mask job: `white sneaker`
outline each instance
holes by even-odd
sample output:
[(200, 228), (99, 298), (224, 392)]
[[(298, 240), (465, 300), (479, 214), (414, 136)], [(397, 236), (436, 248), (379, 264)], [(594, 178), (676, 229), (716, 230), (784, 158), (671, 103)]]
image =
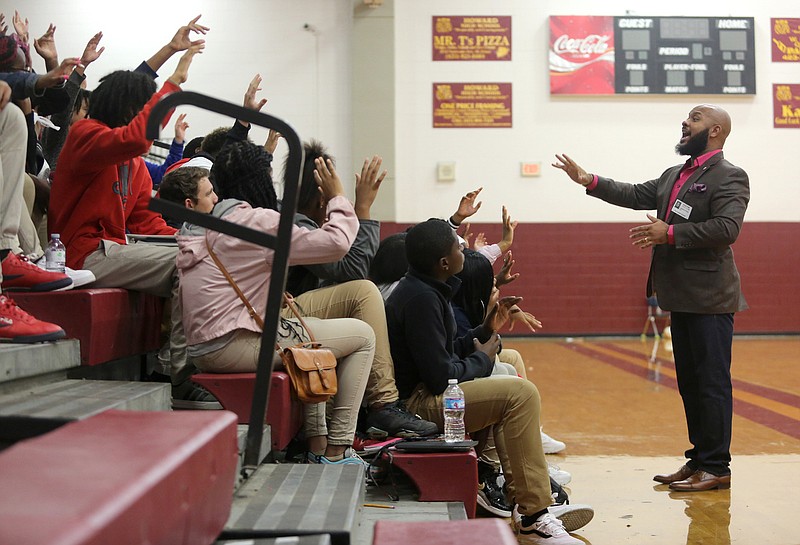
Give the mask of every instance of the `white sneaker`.
[(572, 478), (570, 473), (566, 471), (560, 469), (558, 465), (548, 464), (548, 468), (549, 476), (557, 483), (561, 486), (565, 486), (570, 483)]
[(545, 433), (540, 429), (542, 446), (545, 454), (554, 454), (563, 451), (566, 447), (565, 443), (554, 439)]
[(568, 532), (571, 532), (583, 527), (591, 521), (594, 515), (594, 511), (591, 506), (584, 504), (563, 504), (549, 506), (547, 511), (561, 521)]
[(74, 270), (66, 266), (65, 272), (73, 281), (72, 288), (81, 286), (92, 283), (96, 281), (96, 276), (89, 270)]
[[(72, 279), (72, 285), (53, 291), (65, 291), (97, 281), (95, 275), (89, 270), (75, 270), (65, 266), (65, 274)], [(43, 270), (47, 270), (45, 256), (43, 255), (38, 257), (32, 256), (28, 256), (28, 260)]]
[(584, 542), (573, 537), (568, 534), (562, 522), (551, 514), (547, 513), (532, 522), (524, 520), (523, 516), (518, 511), (516, 505), (513, 514), (512, 524), (517, 536), (518, 542), (523, 545), (583, 545)]

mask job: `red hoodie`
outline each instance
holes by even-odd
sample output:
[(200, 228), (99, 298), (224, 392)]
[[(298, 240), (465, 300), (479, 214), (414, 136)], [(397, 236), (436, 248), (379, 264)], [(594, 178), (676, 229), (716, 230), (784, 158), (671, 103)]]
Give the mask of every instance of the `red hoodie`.
[(161, 215), (148, 209), (152, 187), (151, 178), (141, 156), (149, 150), (152, 142), (145, 137), (146, 122), (153, 107), (164, 95), (181, 89), (167, 80), (128, 125), (112, 129), (100, 121), (89, 119), (81, 120), (71, 127), (60, 157), (52, 187), (48, 215), (48, 232), (59, 234), (67, 249), (67, 266), (76, 269), (82, 268), (86, 256), (97, 250), (102, 239), (126, 245), (126, 233), (170, 235), (177, 231), (165, 223)]

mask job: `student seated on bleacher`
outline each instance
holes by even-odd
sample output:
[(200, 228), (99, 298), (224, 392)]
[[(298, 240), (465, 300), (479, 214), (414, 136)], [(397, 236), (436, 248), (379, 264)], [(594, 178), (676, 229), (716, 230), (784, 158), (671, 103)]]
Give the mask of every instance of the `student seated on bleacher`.
[[(438, 431), (437, 425), (410, 413), (400, 401), (394, 377), (394, 369), (389, 345), (383, 301), (377, 287), (367, 279), (369, 268), (378, 246), (381, 223), (371, 217), (370, 210), (387, 171), (381, 172), (381, 159), (376, 156), (369, 160), (365, 160), (360, 174), (356, 174), (355, 202), (354, 206), (359, 225), (357, 236), (348, 253), (340, 260), (321, 262), (317, 264), (292, 266), (289, 270), (286, 289), (293, 296), (305, 315), (320, 318), (357, 318), (369, 324), (375, 332), (376, 340), (375, 358), (371, 366), (365, 394), (367, 413), (365, 426), (367, 434), (374, 438), (393, 436), (411, 438), (435, 435)], [(328, 221), (325, 211), (326, 199), (318, 190), (314, 178), (314, 167), (316, 159), (333, 160), (319, 142), (305, 143), (305, 159), (295, 222), (298, 226), (311, 230), (318, 229)], [(288, 310), (284, 310), (284, 316), (289, 317)]]
[(126, 233), (153, 235), (174, 235), (176, 229), (168, 227), (160, 215), (148, 209), (153, 184), (141, 157), (152, 145), (145, 135), (146, 122), (153, 107), (164, 95), (181, 90), (179, 85), (186, 81), (193, 57), (203, 49), (204, 41), (190, 42), (190, 31), (204, 32), (195, 20), (181, 28), (165, 50), (171, 53), (186, 50), (173, 73), (158, 92), (151, 76), (143, 73), (120, 70), (105, 76), (92, 95), (88, 119), (78, 121), (71, 129), (60, 155), (59, 165), (52, 187), (48, 232), (59, 233), (67, 248), (67, 266), (77, 269), (84, 268), (91, 270), (97, 279), (93, 286), (122, 288), (149, 293), (171, 299), (170, 366), (173, 407), (193, 409), (222, 409), (216, 398), (189, 380), (195, 369), (187, 360), (180, 306), (175, 258), (178, 248), (144, 243), (127, 244)]
[(448, 379), (455, 378), (464, 392), (466, 405), (465, 420), (466, 431), (472, 434), (491, 427), (506, 478), (509, 498), (514, 503), (513, 523), (522, 544), (578, 544), (582, 542), (568, 535), (564, 524), (572, 531), (584, 525), (594, 516), (591, 507), (584, 505), (564, 505), (548, 509), (552, 502), (548, 467), (542, 447), (539, 424), (540, 402), (538, 390), (531, 382), (510, 376), (483, 379), (491, 374), (500, 343), (497, 331), (508, 320), (508, 310), (519, 298), (505, 298), (489, 311), (483, 324), (458, 339), (450, 301), (460, 282), (455, 276), (463, 267), (464, 255), (453, 228), (444, 220), (432, 219), (409, 229), (405, 241), (409, 270), (386, 301), (387, 320), (398, 389), (410, 410), (443, 426), (442, 394), (447, 387)]
[[(181, 280), (184, 319), (190, 354), (199, 368), (207, 372), (230, 373), (256, 371), (261, 346), (261, 326), (251, 315), (234, 287), (235, 283), (260, 317), (265, 313), (274, 250), (258, 247), (236, 238), (185, 223), (178, 236), (179, 250), (177, 262)], [(333, 351), (337, 358), (338, 390), (326, 425), (326, 403), (305, 404), (305, 433), (308, 443), (309, 461), (326, 464), (363, 464), (362, 460), (351, 450), (360, 405), (374, 353), (375, 337), (371, 328), (361, 320), (305, 318), (316, 342)], [(264, 148), (245, 140), (224, 147), (213, 166), (227, 198), (217, 203), (212, 212), (217, 217), (261, 231), (275, 233), (280, 219), (275, 192), (268, 175), (269, 164)], [(331, 164), (326, 165), (320, 158), (316, 165), (316, 179), (326, 198), (329, 221), (323, 228), (314, 231), (293, 227), (289, 260), (290, 264), (307, 264), (339, 259), (348, 251), (356, 235), (358, 223), (352, 206), (343, 195), (342, 185)], [(296, 318), (281, 318), (278, 333), (278, 345), (289, 346), (310, 340), (308, 334)], [(176, 177), (194, 177), (200, 187), (209, 182), (205, 170), (187, 167), (178, 169), (166, 175), (162, 184), (179, 185)], [(228, 272), (232, 280), (227, 279), (211, 252)], [(273, 355), (274, 364), (279, 364), (278, 354)]]

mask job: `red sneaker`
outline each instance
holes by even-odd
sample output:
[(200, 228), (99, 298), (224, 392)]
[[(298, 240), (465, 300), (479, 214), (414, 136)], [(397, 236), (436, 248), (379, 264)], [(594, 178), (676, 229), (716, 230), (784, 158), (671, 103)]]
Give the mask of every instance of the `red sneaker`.
[(2, 273), (3, 277), (1, 286), (3, 290), (57, 291), (72, 286), (72, 280), (67, 274), (43, 270), (26, 259), (10, 252), (2, 262)]
[(52, 341), (65, 337), (66, 335), (63, 329), (57, 325), (39, 320), (30, 315), (16, 305), (12, 299), (4, 295), (0, 295), (0, 342), (29, 343)]

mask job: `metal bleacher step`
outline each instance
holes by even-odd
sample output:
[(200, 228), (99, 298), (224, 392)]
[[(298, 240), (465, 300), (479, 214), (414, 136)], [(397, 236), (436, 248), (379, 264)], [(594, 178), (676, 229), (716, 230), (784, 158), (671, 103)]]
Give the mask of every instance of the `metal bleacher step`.
[(54, 383), (37, 386), (13, 393), (0, 396), (0, 442), (11, 442), (39, 435), (52, 430), (70, 421), (85, 419), (110, 409), (144, 411), (171, 411), (171, 389), (169, 384), (148, 382), (105, 381), (95, 380), (63, 380)]
[(333, 545), (350, 545), (352, 536), (358, 525), (365, 492), (365, 471), (363, 465), (286, 464), (262, 464), (239, 489), (235, 495), (229, 519), (219, 539), (223, 540), (275, 538), (285, 536), (304, 536), (329, 534)]
[[(237, 475), (241, 476), (241, 469), (243, 464), (249, 424), (237, 424), (237, 441), (239, 457), (237, 465)], [(261, 458), (258, 462), (263, 462), (266, 457), (270, 454), (271, 446), (271, 429), (269, 425), (265, 424), (262, 429), (262, 437), (260, 445), (260, 454)], [(237, 489), (244, 481), (239, 477), (237, 481)]]
[(316, 535), (293, 536), (274, 538), (243, 539), (225, 540), (214, 541), (214, 545), (331, 545), (331, 540), (330, 535), (326, 534)]
[[(0, 344), (0, 393), (6, 393), (22, 387), (29, 387), (32, 380), (38, 377), (66, 377), (66, 370), (80, 366), (80, 350), (79, 341), (72, 339), (54, 342), (31, 344)], [(42, 381), (47, 382), (48, 378)]]

